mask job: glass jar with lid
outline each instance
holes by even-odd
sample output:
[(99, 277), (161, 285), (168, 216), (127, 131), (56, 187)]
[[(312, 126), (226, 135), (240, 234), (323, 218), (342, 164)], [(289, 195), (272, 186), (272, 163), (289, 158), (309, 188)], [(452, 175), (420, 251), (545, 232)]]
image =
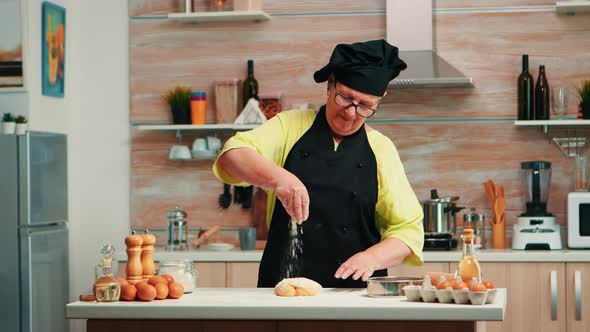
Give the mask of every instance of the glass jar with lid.
[(197, 285), (198, 274), (196, 270), (193, 270), (192, 263), (189, 259), (174, 259), (172, 260), (164, 260), (160, 261), (159, 266), (158, 275), (168, 274), (174, 278), (174, 281), (179, 283), (183, 285), (185, 293), (191, 293)]
[(473, 247), (478, 249), (483, 247), (485, 240), (485, 231), (484, 226), (485, 218), (484, 214), (476, 213), (475, 208), (471, 208), (471, 212), (464, 214), (463, 219), (463, 223), (464, 229), (473, 229), (474, 233), (473, 243)]

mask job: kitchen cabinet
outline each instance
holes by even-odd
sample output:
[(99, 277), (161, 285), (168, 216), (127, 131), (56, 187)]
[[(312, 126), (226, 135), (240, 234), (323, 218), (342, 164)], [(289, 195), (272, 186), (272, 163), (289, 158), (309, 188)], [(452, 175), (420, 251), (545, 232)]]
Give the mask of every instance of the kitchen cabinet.
[(234, 262), (232, 263), (227, 263), (227, 269), (226, 273), (227, 277), (227, 287), (232, 288), (253, 288), (257, 287), (258, 276), (258, 272), (260, 263), (256, 262)]
[[(508, 292), (507, 307), (505, 320), (501, 322), (485, 322), (487, 332), (509, 332), (532, 331), (539, 332), (552, 331), (561, 332), (566, 331), (566, 263), (510, 263), (500, 262), (498, 263), (481, 263), (483, 279), (492, 281), (499, 288), (507, 288)], [(451, 271), (456, 271), (457, 263), (451, 263)]]
[[(497, 288), (508, 288), (509, 279), (508, 281), (510, 263), (480, 263), (482, 270), (482, 276), (483, 280), (491, 280)], [(510, 315), (509, 310), (511, 306), (510, 301), (508, 305), (504, 321), (485, 322), (486, 332), (499, 332), (510, 331)], [(453, 273), (457, 270), (457, 263), (450, 263), (450, 272)]]
[(194, 262), (193, 265), (193, 270), (198, 272), (197, 288), (202, 288), (219, 287), (223, 288), (226, 287), (227, 282), (226, 271), (226, 262)]
[(513, 263), (509, 265), (508, 278), (508, 300), (509, 306), (507, 311), (511, 318), (508, 331), (516, 332), (521, 331), (565, 331), (566, 327), (565, 315), (566, 311), (565, 276), (565, 263)]
[(566, 263), (567, 312), (566, 317), (567, 323), (567, 332), (585, 332), (590, 331), (590, 263)]

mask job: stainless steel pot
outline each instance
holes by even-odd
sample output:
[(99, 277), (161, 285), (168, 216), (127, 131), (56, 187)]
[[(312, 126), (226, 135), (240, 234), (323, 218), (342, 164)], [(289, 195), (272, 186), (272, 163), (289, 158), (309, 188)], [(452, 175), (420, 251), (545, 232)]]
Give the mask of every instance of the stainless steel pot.
[(456, 205), (456, 201), (460, 200), (458, 196), (443, 197), (439, 197), (436, 189), (431, 190), (431, 191), (431, 199), (429, 200), (422, 201), (424, 215), (423, 224), (425, 234), (430, 235), (447, 234), (454, 235), (456, 230), (456, 213), (465, 208)]
[(403, 277), (387, 276), (385, 277), (372, 277), (367, 280), (367, 295), (371, 297), (401, 296), (405, 295), (403, 291), (403, 288), (408, 285), (421, 285), (423, 280), (422, 278), (414, 277)]

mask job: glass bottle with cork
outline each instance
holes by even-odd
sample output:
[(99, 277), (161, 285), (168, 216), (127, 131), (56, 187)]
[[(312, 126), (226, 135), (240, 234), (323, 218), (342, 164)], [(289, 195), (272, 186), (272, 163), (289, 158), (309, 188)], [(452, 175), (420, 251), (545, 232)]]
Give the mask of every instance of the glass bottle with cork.
[(259, 100), (258, 93), (258, 83), (254, 76), (253, 69), (253, 60), (249, 59), (247, 63), (248, 67), (248, 75), (246, 79), (243, 83), (243, 93), (242, 108), (245, 107), (249, 100), (252, 98)]
[(550, 116), (549, 112), (550, 92), (544, 65), (540, 65), (539, 69), (539, 73), (536, 84), (535, 89), (535, 99), (534, 103), (535, 115), (535, 120), (549, 120)]
[(104, 244), (100, 252), (103, 256), (100, 265), (96, 266), (95, 275), (95, 282), (93, 287), (93, 291), (97, 301), (100, 302), (112, 302), (120, 300), (121, 287), (116, 278), (114, 278), (112, 270), (112, 259), (115, 250), (113, 245), (109, 244)]
[(460, 277), (465, 282), (470, 282), (474, 277), (479, 282), (481, 282), (481, 268), (479, 263), (475, 256), (474, 239), (474, 229), (464, 229), (461, 235), (463, 242), (463, 255), (458, 264), (456, 275)]
[(534, 120), (533, 95), (534, 94), (533, 87), (533, 78), (529, 72), (529, 61), (528, 54), (522, 54), (522, 71), (517, 80), (517, 114), (518, 120)]

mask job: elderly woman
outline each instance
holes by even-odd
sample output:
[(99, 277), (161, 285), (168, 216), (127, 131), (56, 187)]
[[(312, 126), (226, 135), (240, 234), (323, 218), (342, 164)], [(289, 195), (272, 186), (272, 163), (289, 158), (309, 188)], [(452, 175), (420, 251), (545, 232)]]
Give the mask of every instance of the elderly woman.
[(267, 223), (269, 227), (268, 241), (260, 265), (258, 287), (272, 287), (284, 277), (290, 238), (290, 220), (294, 220), (299, 226), (304, 249), (297, 266), (297, 275), (312, 279), (327, 287), (365, 287), (369, 276), (386, 276), (388, 267), (406, 263), (416, 265), (422, 264), (423, 229), (422, 224), (422, 209), (407, 179), (396, 149), (390, 139), (365, 124), (366, 119), (374, 115), (391, 79), (395, 78), (407, 66), (398, 56), (398, 49), (382, 40), (336, 45), (328, 64), (313, 74), (316, 83), (327, 82), (327, 101), (318, 112), (312, 110), (282, 112), (256, 129), (238, 134), (228, 140), (213, 167), (215, 175), (224, 182), (234, 184), (250, 184), (261, 187), (268, 191)]

